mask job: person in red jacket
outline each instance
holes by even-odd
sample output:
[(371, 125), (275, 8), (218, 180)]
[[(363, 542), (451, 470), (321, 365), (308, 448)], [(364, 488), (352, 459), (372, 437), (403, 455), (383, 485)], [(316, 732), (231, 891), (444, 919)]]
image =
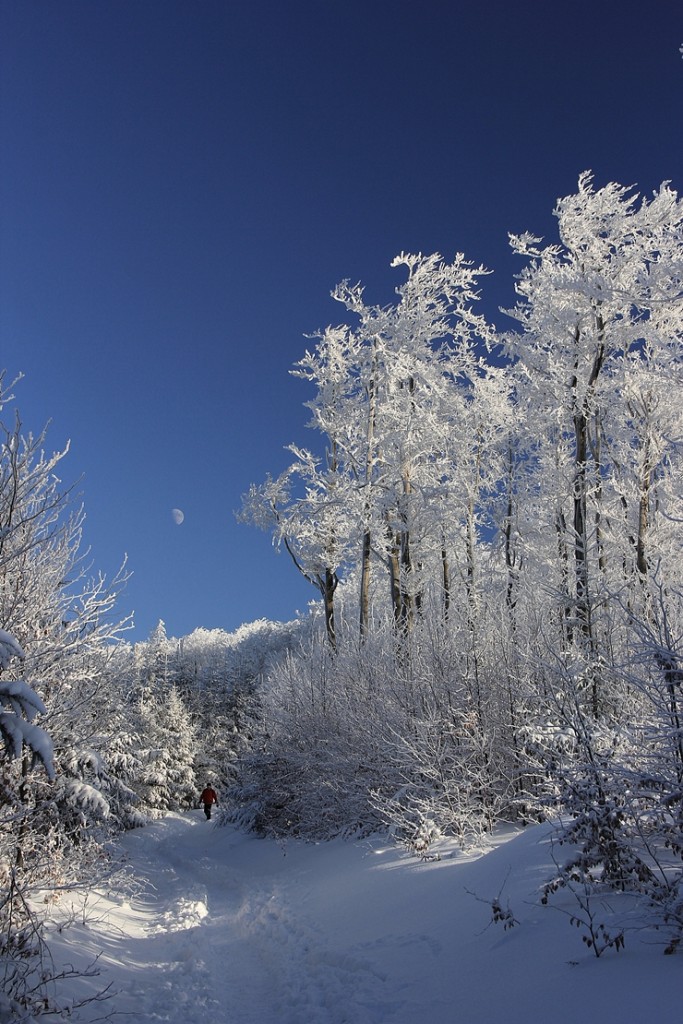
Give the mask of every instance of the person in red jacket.
[(218, 798), (214, 789), (208, 783), (200, 795), (200, 801), (203, 805), (206, 818), (210, 821), (211, 815), (211, 811), (213, 803), (218, 804)]

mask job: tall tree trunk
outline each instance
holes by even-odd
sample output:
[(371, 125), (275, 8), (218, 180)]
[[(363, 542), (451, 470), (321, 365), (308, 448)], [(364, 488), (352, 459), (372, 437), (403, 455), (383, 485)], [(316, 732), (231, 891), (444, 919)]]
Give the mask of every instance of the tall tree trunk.
[(512, 447), (508, 447), (507, 500), (503, 534), (504, 534), (504, 549), (507, 574), (506, 599), (506, 605), (513, 635), (516, 631), (515, 609), (517, 601), (516, 592), (518, 581), (518, 574), (517, 553), (514, 549), (513, 542), (514, 486), (514, 461)]
[(602, 488), (601, 428), (599, 412), (595, 411), (593, 415), (594, 433), (588, 435), (593, 458), (595, 485), (595, 505), (594, 518), (595, 540), (597, 552), (597, 563), (601, 576), (606, 575), (607, 563), (603, 539)]
[(368, 528), (363, 532), (362, 541), (361, 566), (360, 595), (360, 634), (362, 639), (367, 636), (369, 625), (369, 606), (370, 584), (371, 533)]
[(372, 538), (370, 525), (371, 509), (370, 491), (372, 484), (374, 465), (377, 392), (376, 376), (377, 372), (377, 342), (373, 339), (373, 352), (371, 376), (367, 386), (368, 412), (366, 441), (365, 488), (364, 513), (365, 521), (362, 539), (360, 585), (360, 633), (361, 639), (367, 636), (369, 625), (369, 612)]
[(400, 619), (401, 628), (406, 631), (411, 629), (413, 622), (414, 598), (413, 592), (414, 578), (414, 569), (412, 560), (411, 545), (409, 504), (412, 491), (411, 473), (409, 465), (404, 465), (402, 472), (402, 494), (401, 498), (402, 506), (399, 513), (399, 519), (401, 523), (401, 529), (398, 537), (400, 562), (399, 567), (400, 607), (401, 612)]
[[(654, 471), (652, 459), (652, 443), (647, 427), (647, 417), (649, 410), (649, 398), (643, 398), (643, 412), (630, 402), (628, 408), (633, 420), (643, 419), (643, 432), (641, 444), (642, 456), (642, 464), (638, 484), (637, 520), (635, 530), (629, 529), (627, 536), (635, 562), (637, 584), (634, 588), (638, 595), (636, 602), (638, 609), (642, 598), (645, 618), (649, 621), (653, 621), (652, 596), (650, 589), (650, 569), (648, 555), (648, 538), (651, 522), (651, 494)], [(629, 584), (631, 583), (632, 565), (624, 555), (624, 574)], [(621, 501), (625, 522), (628, 525), (629, 508), (626, 498), (622, 494)], [(633, 607), (629, 597), (629, 610)]]
[(326, 567), (324, 578), (321, 582), (321, 588), (323, 596), (326, 630), (327, 637), (332, 650), (336, 650), (336, 634), (334, 600), (334, 595), (338, 582), (337, 573)]
[(641, 476), (638, 509), (638, 519), (636, 543), (636, 565), (641, 579), (644, 583), (648, 577), (648, 561), (646, 551), (646, 543), (649, 526), (650, 494), (652, 479), (651, 448), (649, 436), (645, 438), (643, 467)]
[[(589, 423), (594, 390), (605, 360), (605, 326), (598, 307), (595, 312), (596, 346), (584, 396), (579, 400), (577, 375), (572, 380), (574, 403), (575, 459), (573, 492), (574, 510), (574, 541), (576, 584), (576, 614), (580, 631), (586, 644), (590, 667), (591, 705), (594, 719), (599, 716), (599, 683), (595, 655), (595, 641), (592, 617), (592, 597), (589, 584), (588, 539), (587, 525), (588, 519), (588, 475)], [(599, 480), (602, 466), (596, 465), (595, 470)], [(581, 331), (576, 327), (576, 341), (578, 346)]]
[(466, 532), (466, 589), (470, 617), (476, 617), (478, 604), (476, 588), (476, 534), (474, 502), (471, 496), (468, 498)]
[(443, 611), (444, 621), (447, 622), (449, 618), (450, 605), (451, 599), (450, 566), (444, 537), (442, 540), (441, 557), (442, 581), (443, 605)]
[(411, 629), (413, 622), (413, 613), (414, 603), (411, 589), (413, 570), (410, 547), (410, 536), (407, 528), (400, 533), (400, 564), (399, 583), (401, 591), (401, 627), (407, 631)]
[(400, 550), (400, 538), (387, 526), (388, 546), (388, 553), (387, 558), (389, 573), (390, 592), (395, 626), (400, 633), (405, 616), (405, 611), (402, 600), (403, 595), (400, 578), (401, 573)]
[(573, 489), (573, 506), (574, 550), (576, 593), (576, 616), (580, 630), (589, 643), (591, 639), (591, 628), (588, 571), (586, 518), (587, 514), (587, 478), (586, 468), (587, 446), (587, 421), (582, 411), (574, 416), (575, 442), (575, 463)]
[(562, 606), (560, 626), (564, 643), (563, 650), (567, 650), (573, 644), (573, 625), (572, 604), (569, 586), (570, 575), (569, 554), (567, 542), (567, 525), (564, 513), (561, 507), (556, 511), (555, 523), (561, 584), (561, 596)]

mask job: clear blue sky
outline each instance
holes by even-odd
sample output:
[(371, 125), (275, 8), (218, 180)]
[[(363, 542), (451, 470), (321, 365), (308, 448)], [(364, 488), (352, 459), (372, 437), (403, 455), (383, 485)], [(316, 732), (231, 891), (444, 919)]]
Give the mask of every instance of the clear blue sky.
[[(678, 0), (547, 2), (408, 0), (0, 0), (0, 366), (26, 375), (15, 394), (27, 429), (50, 422), (50, 448), (73, 443), (62, 476), (79, 483), (87, 515), (86, 539), (95, 568), (112, 575), (126, 553), (133, 575), (119, 609), (136, 613), (134, 638), (145, 638), (160, 617), (177, 637), (199, 626), (231, 629), (258, 618), (288, 619), (316, 595), (265, 534), (236, 522), (233, 514), (249, 484), (286, 467), (288, 442), (314, 443), (306, 427), (308, 387), (287, 373), (307, 345), (304, 335), (343, 318), (328, 292), (341, 279), (363, 280), (370, 301), (390, 301), (397, 278), (388, 263), (400, 250), (465, 254), (495, 271), (484, 283), (484, 308), (496, 323), (505, 321), (496, 308), (513, 303), (513, 264), (506, 233), (526, 230), (552, 237), (555, 198), (574, 191), (580, 171), (593, 169), (598, 187), (612, 179), (649, 193), (664, 180), (683, 190), (683, 10)], [(186, 513), (181, 527), (172, 522), (173, 506)]]

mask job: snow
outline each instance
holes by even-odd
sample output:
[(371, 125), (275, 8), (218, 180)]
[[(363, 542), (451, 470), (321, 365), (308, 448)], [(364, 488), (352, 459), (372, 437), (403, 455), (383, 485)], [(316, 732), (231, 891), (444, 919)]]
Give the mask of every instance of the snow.
[(17, 758), (21, 756), (22, 749), (25, 745), (40, 759), (49, 778), (53, 780), (55, 776), (53, 764), (53, 745), (50, 737), (45, 731), (22, 718), (17, 713), (0, 711), (0, 730), (10, 757)]
[(0, 685), (0, 703), (10, 705), (17, 714), (23, 712), (31, 722), (37, 713), (46, 714), (47, 710), (42, 700), (24, 680), (1, 680)]
[(6, 668), (14, 656), (22, 659), (25, 657), (23, 650), (14, 636), (0, 628), (0, 669)]
[[(549, 1020), (561, 1024), (587, 1019), (607, 1024), (680, 1020), (681, 955), (664, 956), (665, 936), (646, 929), (627, 933), (625, 951), (595, 958), (561, 909), (541, 906), (538, 890), (554, 869), (548, 826), (501, 833), (487, 850), (466, 855), (450, 844), (440, 846), (441, 860), (422, 862), (382, 840), (320, 844), (278, 843), (207, 822), (200, 810), (168, 816), (122, 837), (121, 847), (128, 865), (142, 883), (136, 896), (128, 898), (109, 892), (91, 893), (85, 902), (64, 897), (51, 921), (49, 939), (55, 961), (82, 966), (99, 954), (100, 977), (68, 982), (77, 1001), (111, 984), (111, 1000), (82, 1008), (75, 1019), (92, 1022), (115, 1010), (114, 1020), (181, 1024), (412, 1024), (418, 1019), (433, 1024), (530, 1024)], [(502, 908), (509, 908), (517, 923), (507, 930), (492, 921), (491, 900), (499, 896)], [(564, 894), (564, 911), (577, 912), (576, 902)]]
[[(50, 779), (54, 778), (52, 741), (46, 732), (31, 723), (38, 712), (45, 715), (46, 709), (41, 699), (23, 680), (0, 680), (0, 709), (9, 705), (11, 711), (0, 710), (0, 734), (3, 738), (8, 756), (15, 758), (20, 757), (23, 746), (29, 747), (37, 758), (41, 760)], [(6, 653), (12, 640), (23, 657), (21, 650), (10, 635), (0, 629), (0, 670), (6, 666)], [(22, 713), (26, 715), (26, 719), (22, 718)]]
[(98, 789), (86, 783), (73, 779), (68, 779), (60, 782), (60, 796), (66, 804), (74, 808), (81, 808), (86, 809), (92, 813), (107, 818), (110, 813), (110, 807), (108, 802), (103, 796)]

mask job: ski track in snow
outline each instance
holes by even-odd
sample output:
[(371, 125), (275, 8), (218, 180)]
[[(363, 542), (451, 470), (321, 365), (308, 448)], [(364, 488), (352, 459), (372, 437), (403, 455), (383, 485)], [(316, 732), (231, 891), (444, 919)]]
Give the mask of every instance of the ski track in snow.
[[(125, 836), (124, 843), (145, 887), (131, 903), (128, 913), (138, 924), (138, 935), (116, 936), (115, 914), (107, 916), (111, 932), (107, 940), (104, 922), (95, 925), (103, 952), (100, 962), (103, 978), (115, 966), (114, 998), (81, 1018), (94, 1021), (114, 1009), (114, 1020), (179, 1024), (372, 1024), (386, 1020), (396, 1006), (397, 992), (386, 993), (386, 978), (374, 962), (377, 942), (357, 943), (351, 949), (337, 950), (305, 912), (306, 888), (290, 858), (273, 844), (246, 839), (265, 858), (250, 871), (239, 853), (231, 865), (230, 851), (244, 845), (245, 838), (232, 830), (208, 826), (202, 812), (174, 816)], [(421, 936), (407, 936), (397, 942), (420, 944), (429, 941)]]
[[(570, 894), (561, 895), (560, 911), (539, 904), (540, 889), (555, 867), (547, 826), (500, 832), (484, 850), (465, 855), (449, 841), (440, 846), (441, 861), (422, 863), (384, 842), (278, 843), (206, 823), (201, 811), (173, 815), (122, 836), (120, 846), (140, 886), (135, 897), (104, 891), (61, 901), (52, 916), (48, 938), (56, 966), (71, 963), (80, 970), (99, 954), (100, 977), (69, 980), (61, 993), (80, 999), (94, 996), (111, 982), (111, 1000), (86, 1004), (70, 1019), (87, 1024), (297, 1024), (485, 1024), (575, 1024), (591, 1006), (591, 1019), (606, 1024), (627, 1024), (680, 1019), (680, 957), (662, 955), (664, 940), (637, 918), (625, 952), (597, 960), (568, 922), (577, 907)], [(512, 931), (491, 926), (491, 897), (496, 894), (513, 908), (516, 923)], [(607, 904), (629, 914), (630, 899), (623, 906), (613, 893)], [(652, 993), (657, 993), (657, 1011), (653, 1017)]]

